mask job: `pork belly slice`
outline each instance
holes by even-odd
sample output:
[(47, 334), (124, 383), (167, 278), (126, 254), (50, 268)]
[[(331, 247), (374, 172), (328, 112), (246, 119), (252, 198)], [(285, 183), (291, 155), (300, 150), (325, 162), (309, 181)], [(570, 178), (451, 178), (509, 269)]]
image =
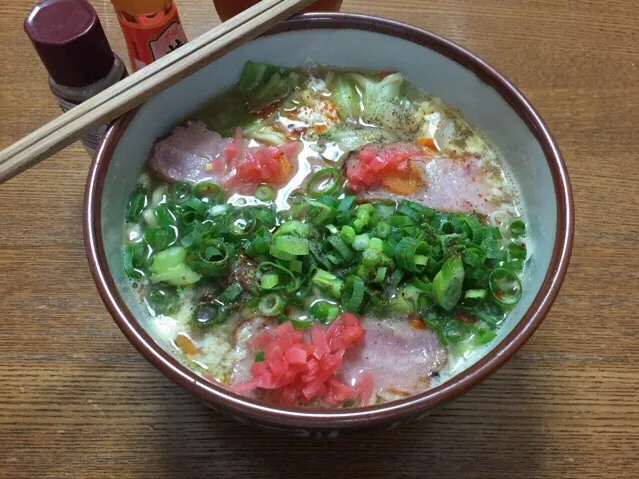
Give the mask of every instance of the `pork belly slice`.
[[(410, 143), (391, 143), (387, 144), (367, 145), (367, 149), (371, 148), (380, 153), (391, 151), (407, 152), (411, 154), (409, 161), (413, 187), (410, 194), (399, 194), (383, 184), (388, 182), (387, 178), (359, 191), (358, 200), (365, 202), (381, 200), (395, 200), (407, 199), (441, 211), (451, 211), (465, 213), (489, 214), (498, 209), (501, 202), (495, 196), (495, 187), (500, 194), (500, 185), (495, 185), (495, 176), (486, 169), (481, 159), (472, 156), (457, 158), (451, 158), (425, 151)], [(350, 154), (345, 163), (346, 172), (358, 165), (361, 150)]]
[(148, 168), (157, 176), (167, 181), (174, 182), (178, 181), (196, 183), (207, 181), (216, 183), (223, 172), (217, 173), (210, 171), (210, 164), (222, 155), (228, 145), (233, 141), (229, 138), (222, 138), (220, 134), (207, 129), (203, 122), (195, 121), (190, 121), (182, 126), (176, 126), (168, 137), (156, 142), (147, 163)]
[(352, 385), (365, 372), (371, 372), (374, 380), (374, 394), (387, 393), (398, 397), (411, 395), (428, 389), (431, 375), (441, 369), (447, 362), (447, 350), (441, 346), (435, 333), (431, 330), (414, 328), (407, 319), (385, 319), (365, 318), (360, 321), (366, 332), (364, 343), (347, 351), (344, 357), (344, 361), (336, 373), (346, 384)]

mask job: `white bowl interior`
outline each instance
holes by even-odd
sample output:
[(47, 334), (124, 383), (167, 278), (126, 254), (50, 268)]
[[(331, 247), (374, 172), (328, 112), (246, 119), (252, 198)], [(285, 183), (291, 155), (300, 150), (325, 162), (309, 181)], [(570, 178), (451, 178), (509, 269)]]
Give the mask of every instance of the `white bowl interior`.
[[(108, 264), (123, 300), (142, 325), (146, 327), (149, 314), (136, 299), (123, 270), (121, 256), (123, 237), (123, 217), (127, 200), (155, 140), (169, 131), (208, 98), (230, 87), (238, 78), (244, 63), (248, 60), (263, 61), (286, 66), (298, 66), (309, 58), (322, 65), (381, 70), (395, 70), (403, 72), (409, 81), (438, 96), (450, 105), (460, 110), (465, 118), (483, 132), (501, 154), (521, 188), (533, 254), (524, 283), (524, 294), (496, 339), (482, 354), (489, 352), (515, 327), (530, 306), (545, 277), (551, 258), (556, 232), (557, 208), (551, 174), (540, 145), (527, 126), (495, 89), (480, 80), (475, 74), (449, 58), (422, 46), (399, 38), (363, 30), (300, 30), (260, 38), (238, 49), (148, 101), (139, 111), (122, 136), (114, 152), (104, 185), (101, 209), (102, 239)], [(479, 359), (482, 355), (476, 355), (464, 367)], [(158, 342), (157, 336), (151, 329), (150, 334)]]

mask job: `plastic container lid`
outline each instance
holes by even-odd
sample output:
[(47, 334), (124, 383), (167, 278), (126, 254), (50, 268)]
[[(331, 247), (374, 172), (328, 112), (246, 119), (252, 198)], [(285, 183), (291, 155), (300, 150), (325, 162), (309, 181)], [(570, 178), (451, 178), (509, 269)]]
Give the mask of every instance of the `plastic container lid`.
[(111, 0), (111, 2), (116, 9), (132, 15), (137, 15), (155, 12), (164, 9), (164, 5), (170, 4), (172, 0)]
[(87, 0), (45, 0), (34, 8), (24, 23), (24, 28), (51, 77), (57, 84), (72, 87), (84, 87), (100, 80), (108, 75), (114, 64), (115, 58), (95, 10)]

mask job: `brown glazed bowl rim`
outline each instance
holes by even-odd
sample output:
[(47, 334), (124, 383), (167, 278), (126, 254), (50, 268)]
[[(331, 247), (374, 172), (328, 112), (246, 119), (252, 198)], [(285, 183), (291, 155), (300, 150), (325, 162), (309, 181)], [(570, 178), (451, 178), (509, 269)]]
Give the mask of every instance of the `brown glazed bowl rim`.
[(124, 334), (145, 358), (172, 380), (216, 409), (222, 410), (242, 421), (285, 430), (316, 431), (321, 434), (337, 430), (371, 429), (397, 425), (418, 417), (456, 398), (484, 380), (502, 366), (528, 339), (539, 326), (557, 296), (567, 270), (572, 247), (574, 227), (574, 209), (569, 177), (560, 152), (546, 125), (522, 93), (499, 73), (469, 51), (441, 37), (418, 28), (394, 21), (370, 16), (340, 13), (300, 14), (279, 25), (266, 35), (308, 29), (347, 29), (364, 30), (401, 38), (442, 54), (474, 73), (485, 83), (494, 88), (523, 120), (541, 145), (552, 175), (557, 205), (557, 232), (550, 265), (541, 287), (531, 306), (517, 325), (491, 352), (467, 369), (446, 382), (423, 393), (401, 400), (370, 407), (341, 410), (311, 410), (278, 407), (237, 395), (218, 385), (206, 381), (182, 365), (155, 343), (131, 313), (120, 296), (108, 268), (102, 240), (100, 215), (101, 211), (102, 189), (112, 155), (122, 135), (135, 113), (131, 112), (116, 122), (109, 130), (91, 166), (86, 189), (84, 220), (85, 243), (90, 267), (99, 292), (107, 308)]

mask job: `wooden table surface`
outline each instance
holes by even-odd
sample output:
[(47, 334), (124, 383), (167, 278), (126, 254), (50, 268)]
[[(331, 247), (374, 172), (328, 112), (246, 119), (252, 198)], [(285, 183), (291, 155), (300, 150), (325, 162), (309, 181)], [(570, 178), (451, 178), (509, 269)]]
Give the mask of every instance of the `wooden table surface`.
[[(83, 192), (90, 160), (78, 144), (0, 187), (0, 478), (314, 477), (422, 477), (457, 478), (635, 478), (639, 477), (639, 191), (639, 14), (634, 0), (465, 0), (345, 0), (345, 11), (366, 12), (418, 25), (452, 39), (480, 55), (520, 87), (544, 117), (559, 143), (571, 174), (577, 209), (575, 246), (569, 273), (560, 295), (542, 327), (514, 359), (481, 386), (421, 422), (393, 432), (323, 441), (293, 439), (244, 426), (207, 409), (143, 360), (115, 326), (97, 294), (85, 258), (82, 231)], [(3, 148), (59, 113), (48, 91), (45, 72), (22, 29), (22, 21), (35, 1), (3, 0), (0, 5), (0, 41), (4, 46), (0, 76), (0, 144)], [(179, 8), (188, 36), (193, 38), (218, 22), (210, 0), (179, 0)], [(114, 48), (124, 54), (120, 30), (108, 1), (93, 1)]]

